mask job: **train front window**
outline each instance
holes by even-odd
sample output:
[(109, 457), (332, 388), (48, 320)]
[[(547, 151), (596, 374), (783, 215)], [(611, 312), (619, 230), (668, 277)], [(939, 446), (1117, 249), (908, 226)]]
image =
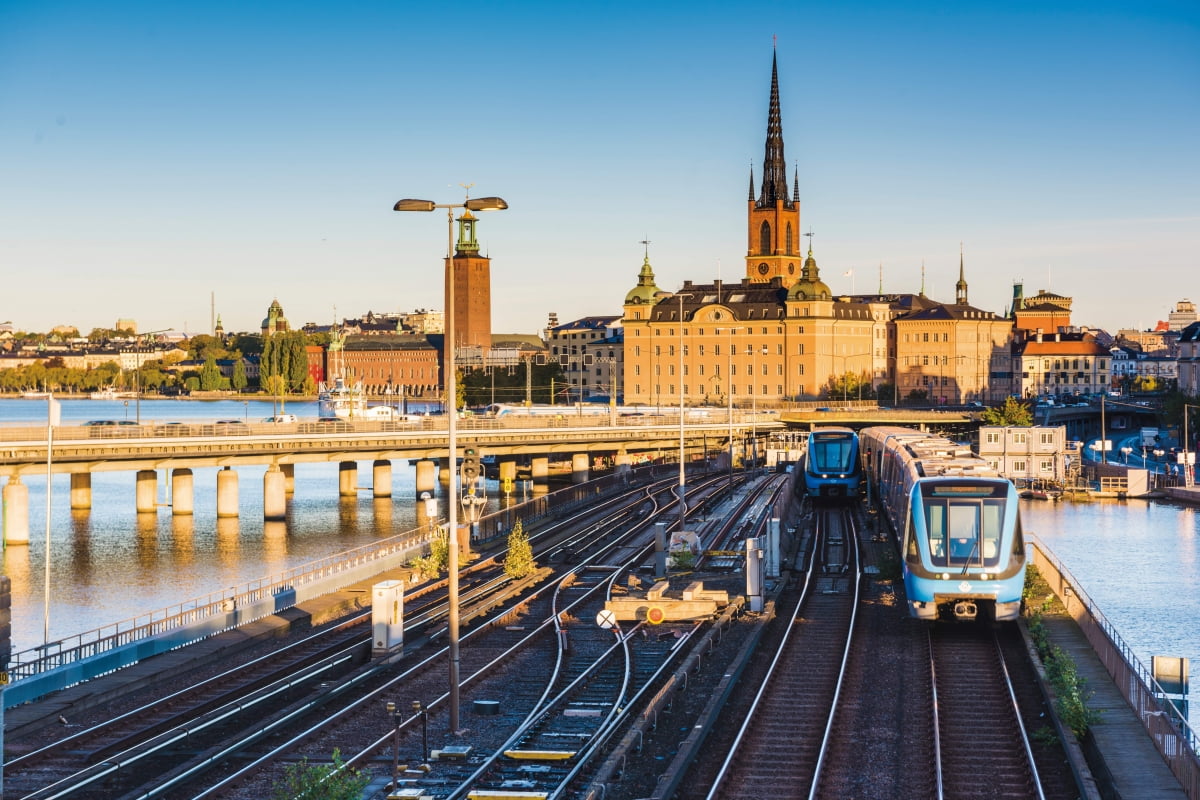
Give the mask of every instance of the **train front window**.
[(815, 470), (821, 472), (847, 473), (853, 470), (852, 461), (854, 457), (854, 443), (852, 437), (841, 434), (827, 437), (817, 436), (812, 439), (810, 456)]
[(927, 496), (923, 499), (928, 547), (932, 565), (936, 567), (960, 569), (994, 567), (999, 563), (1004, 504), (1003, 498)]

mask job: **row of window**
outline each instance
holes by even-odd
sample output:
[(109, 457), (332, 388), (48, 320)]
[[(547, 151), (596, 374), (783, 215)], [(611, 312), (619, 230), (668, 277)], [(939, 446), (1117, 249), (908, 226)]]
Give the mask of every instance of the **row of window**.
[[(1002, 442), (1004, 431), (986, 431), (984, 434), (984, 442), (988, 444), (998, 444)], [(1014, 444), (1027, 444), (1029, 435), (1027, 431), (1010, 431), (1009, 433)], [(1044, 445), (1054, 445), (1055, 433), (1044, 431), (1039, 433), (1040, 443)]]
[[(768, 384), (762, 384), (759, 392), (754, 385), (744, 385), (740, 387), (735, 384), (728, 387), (730, 396), (743, 395), (747, 396), (758, 395), (765, 396), (771, 394)], [(654, 392), (655, 396), (676, 396), (677, 388), (675, 384), (669, 384), (665, 386), (661, 384), (654, 384)], [(702, 385), (697, 392), (702, 395), (720, 395), (724, 393), (725, 387), (721, 386), (706, 387)], [(641, 384), (634, 384), (632, 395), (641, 395), (643, 388)], [(775, 390), (775, 395), (782, 395), (784, 391), (783, 384), (778, 384)], [(685, 396), (692, 396), (689, 385), (683, 385), (682, 389)], [(802, 395), (805, 391), (805, 387), (801, 384), (797, 389)]]

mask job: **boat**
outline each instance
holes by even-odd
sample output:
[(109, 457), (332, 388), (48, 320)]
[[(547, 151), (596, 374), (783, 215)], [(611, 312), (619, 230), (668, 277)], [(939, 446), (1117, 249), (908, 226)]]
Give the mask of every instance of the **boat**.
[(318, 394), (318, 418), (339, 418), (346, 419), (362, 417), (366, 414), (367, 406), (366, 398), (361, 389), (358, 385), (348, 386), (341, 377), (336, 377), (332, 386), (328, 386), (324, 383), (320, 384)]
[(136, 398), (136, 392), (124, 392), (118, 391), (113, 387), (106, 387), (90, 393), (89, 398), (93, 400), (112, 400)]
[(50, 393), (43, 391), (26, 391), (22, 393), (22, 398), (27, 399), (44, 399), (50, 397)]

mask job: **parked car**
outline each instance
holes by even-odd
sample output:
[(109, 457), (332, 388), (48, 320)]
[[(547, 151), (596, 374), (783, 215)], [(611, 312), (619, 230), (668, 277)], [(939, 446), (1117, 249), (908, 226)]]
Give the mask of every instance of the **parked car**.
[(249, 428), (243, 420), (235, 419), (224, 419), (216, 421), (210, 425), (203, 426), (202, 433), (206, 435), (244, 435), (249, 433)]
[(139, 427), (136, 422), (128, 420), (89, 420), (82, 425), (89, 428), (89, 436), (95, 438), (102, 438), (132, 436), (137, 435), (135, 431), (129, 429)]
[(262, 422), (270, 424), (291, 424), (295, 423), (299, 420), (295, 414), (285, 413), (268, 417), (263, 419)]
[(191, 433), (191, 428), (182, 422), (173, 421), (162, 423), (154, 426), (153, 433), (156, 436), (185, 436)]

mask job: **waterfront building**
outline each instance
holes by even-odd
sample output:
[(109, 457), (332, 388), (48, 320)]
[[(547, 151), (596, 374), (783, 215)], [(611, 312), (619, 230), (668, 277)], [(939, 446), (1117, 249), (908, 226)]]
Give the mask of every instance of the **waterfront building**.
[(1013, 377), (1013, 394), (1029, 398), (1044, 395), (1077, 394), (1093, 394), (1109, 391), (1112, 387), (1110, 364), (1112, 354), (1089, 333), (1084, 331), (1045, 333), (1038, 331), (1031, 338), (1015, 341), (1012, 347)]
[(559, 325), (556, 315), (551, 314), (544, 335), (550, 358), (558, 362), (563, 372), (566, 384), (563, 399), (572, 402), (585, 400), (595, 395), (609, 396), (620, 387), (616, 386), (623, 364), (623, 339), (620, 316), (590, 316)]
[[(480, 247), (476, 237), (477, 219), (469, 210), (465, 210), (457, 219), (458, 235), (453, 257), (448, 257), (446, 266), (453, 278), (455, 351), (463, 348), (485, 355), (491, 346), (490, 276), (490, 258), (480, 254)], [(446, 288), (446, 307), (449, 307), (449, 284)]]
[(1149, 354), (1127, 345), (1115, 345), (1110, 348), (1111, 360), (1112, 384), (1127, 389), (1151, 390), (1167, 388), (1175, 385), (1178, 377), (1178, 360), (1174, 357), (1157, 354)]
[(1003, 476), (1014, 480), (1062, 482), (1072, 465), (1072, 458), (1077, 458), (1077, 450), (1069, 450), (1065, 426), (1038, 426), (1028, 427), (988, 426), (980, 426), (979, 433), (978, 455)]
[(1031, 333), (1039, 331), (1054, 332), (1071, 326), (1071, 309), (1074, 299), (1044, 290), (1039, 290), (1038, 294), (1030, 298), (1025, 298), (1023, 292), (1023, 284), (1015, 283), (1013, 290), (1013, 300), (1011, 312), (1016, 330)]
[(1193, 322), (1181, 331), (1178, 342), (1179, 350), (1177, 362), (1177, 377), (1178, 387), (1180, 391), (1192, 397), (1200, 396), (1200, 322)]
[(960, 269), (954, 304), (930, 304), (895, 316), (895, 382), (898, 398), (924, 396), (932, 403), (957, 405), (975, 401), (988, 405), (1000, 404), (1010, 392), (1010, 348), (1013, 335), (1013, 321), (970, 305), (963, 256), (960, 249)]
[(281, 305), (277, 299), (274, 299), (269, 307), (267, 317), (262, 321), (261, 328), (262, 337), (266, 338), (274, 334), (288, 332), (290, 328), (288, 321), (285, 316)]

